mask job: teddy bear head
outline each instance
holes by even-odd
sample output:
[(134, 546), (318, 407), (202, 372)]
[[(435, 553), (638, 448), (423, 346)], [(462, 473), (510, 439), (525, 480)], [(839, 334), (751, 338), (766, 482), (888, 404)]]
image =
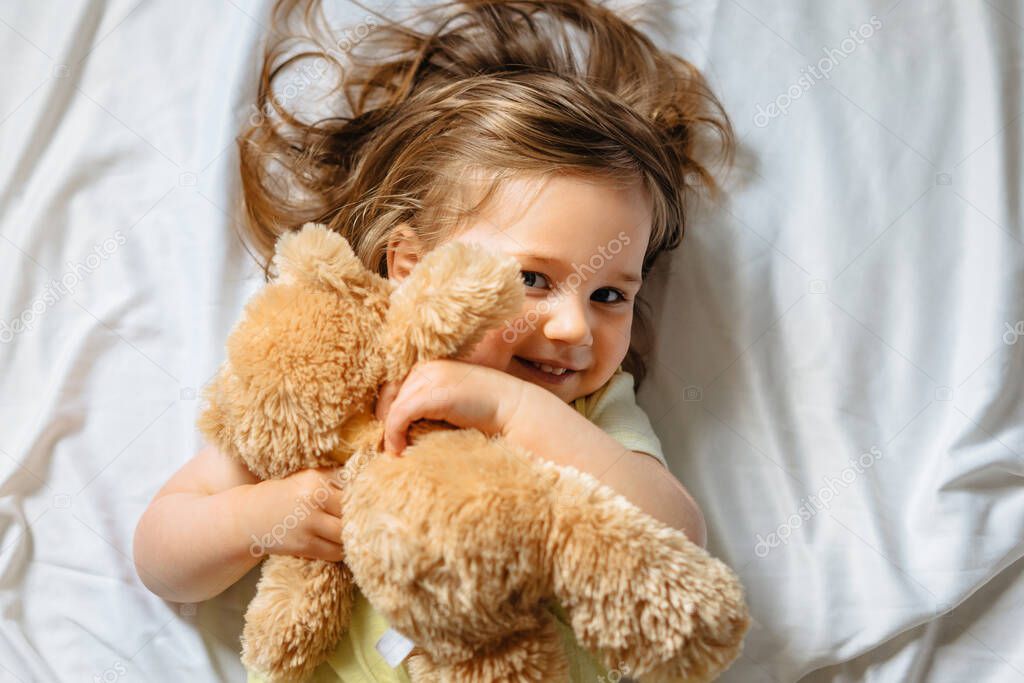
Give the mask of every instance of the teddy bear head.
[(469, 352), (488, 330), (520, 313), (524, 294), (518, 263), (512, 257), (472, 244), (450, 241), (426, 253), (399, 286), (366, 268), (342, 235), (313, 223), (281, 236), (276, 246), (270, 282), (246, 304), (242, 318), (228, 337), (226, 359), (204, 393), (207, 405), (199, 420), (200, 431), (213, 443), (242, 462), (262, 479), (283, 477), (299, 469), (343, 463), (353, 450), (345, 435), (353, 421), (369, 419), (381, 383), (403, 378), (416, 362), (443, 358), (457, 358)]

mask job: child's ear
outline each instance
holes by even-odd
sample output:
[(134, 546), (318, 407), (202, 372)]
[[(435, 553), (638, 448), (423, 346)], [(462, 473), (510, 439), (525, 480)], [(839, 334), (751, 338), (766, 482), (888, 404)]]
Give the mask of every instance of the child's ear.
[(388, 279), (398, 282), (404, 279), (418, 262), (422, 255), (422, 242), (415, 234), (409, 225), (401, 222), (396, 228), (388, 243), (387, 250), (387, 269)]

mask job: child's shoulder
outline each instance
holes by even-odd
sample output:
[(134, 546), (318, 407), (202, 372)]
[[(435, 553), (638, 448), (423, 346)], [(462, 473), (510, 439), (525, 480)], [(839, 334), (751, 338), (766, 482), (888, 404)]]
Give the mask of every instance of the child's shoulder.
[(590, 421), (631, 450), (648, 453), (665, 465), (666, 461), (662, 452), (661, 444), (645, 411), (637, 404), (632, 373), (623, 370), (621, 365), (604, 385), (590, 395), (575, 400), (574, 407)]
[(610, 378), (600, 387), (590, 394), (576, 399), (573, 403), (574, 407), (587, 418), (592, 420), (595, 414), (600, 411), (604, 411), (610, 401), (620, 401), (624, 398), (629, 399), (633, 390), (633, 378), (631, 374), (623, 370), (622, 366), (619, 366)]

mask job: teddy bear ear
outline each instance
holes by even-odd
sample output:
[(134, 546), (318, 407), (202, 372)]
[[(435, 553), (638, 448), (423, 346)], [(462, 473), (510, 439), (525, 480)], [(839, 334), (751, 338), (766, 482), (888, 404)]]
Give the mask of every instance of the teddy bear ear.
[(403, 376), (416, 362), (445, 358), (456, 358), (469, 351), (489, 330), (508, 322), (521, 313), (525, 295), (519, 264), (512, 256), (470, 243), (448, 242), (427, 253), (391, 294), (383, 345), (388, 354), (389, 379)]
[(300, 282), (342, 290), (355, 281), (362, 281), (370, 272), (365, 268), (344, 237), (321, 224), (307, 223), (299, 231), (286, 233), (277, 240), (272, 264), (276, 272), (275, 281), (283, 283)]

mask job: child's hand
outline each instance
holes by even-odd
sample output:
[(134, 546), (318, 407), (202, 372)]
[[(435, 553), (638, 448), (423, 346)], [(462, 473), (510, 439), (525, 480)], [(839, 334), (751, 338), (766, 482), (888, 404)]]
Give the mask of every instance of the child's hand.
[(343, 560), (341, 506), (341, 487), (344, 469), (338, 467), (301, 470), (283, 479), (262, 481), (251, 488), (242, 520), (246, 533), (252, 541), (248, 551), (255, 556), (270, 554), (283, 554), (335, 562)]
[(500, 434), (518, 406), (526, 382), (506, 373), (488, 367), (455, 360), (437, 360), (416, 364), (402, 383), (389, 382), (382, 387), (375, 411), (377, 418), (384, 421), (384, 439), (386, 453), (399, 455), (406, 446), (406, 433), (410, 424), (419, 419), (443, 420), (461, 428), (475, 428), (487, 434)]

